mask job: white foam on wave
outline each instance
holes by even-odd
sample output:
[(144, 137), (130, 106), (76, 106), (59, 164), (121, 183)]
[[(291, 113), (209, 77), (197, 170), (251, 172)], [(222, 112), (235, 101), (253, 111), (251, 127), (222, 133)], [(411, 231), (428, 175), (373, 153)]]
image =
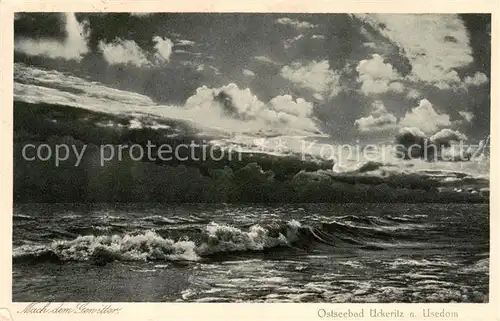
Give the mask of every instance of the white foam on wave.
[(24, 214), (15, 214), (14, 213), (13, 218), (22, 219), (35, 219), (32, 216)]
[(276, 236), (270, 236), (270, 230), (260, 225), (254, 225), (250, 227), (248, 232), (232, 226), (223, 224), (211, 223), (206, 227), (206, 232), (207, 240), (197, 250), (206, 255), (221, 252), (245, 251), (250, 250), (257, 251), (272, 247), (289, 245), (293, 241), (297, 240), (297, 233), (301, 225), (298, 221), (292, 220), (287, 223), (285, 234), (280, 233)]
[(399, 258), (387, 264), (392, 268), (398, 268), (402, 266), (415, 267), (435, 266), (442, 267), (453, 267), (457, 265), (454, 263), (444, 261), (440, 260), (435, 260), (419, 259), (421, 260), (413, 259), (399, 259)]
[(159, 223), (174, 224), (178, 222), (177, 220), (168, 218), (160, 215), (151, 215), (153, 216), (148, 216), (141, 219), (144, 221), (150, 221)]
[(35, 256), (39, 253), (50, 251), (55, 254), (62, 260), (84, 261), (99, 257), (105, 257), (110, 259), (123, 260), (181, 260), (194, 261), (199, 260), (199, 256), (195, 253), (195, 246), (194, 242), (186, 241), (180, 241), (176, 242), (172, 240), (163, 238), (153, 231), (149, 231), (138, 235), (123, 235), (125, 236), (114, 235), (110, 236), (106, 235), (97, 236), (93, 235), (80, 236), (73, 240), (69, 241), (55, 241), (51, 244), (47, 246), (23, 246), (14, 250), (14, 257), (26, 256), (27, 255)]
[(489, 259), (490, 258), (486, 258), (480, 260), (471, 266), (462, 268), (457, 272), (462, 273), (489, 273), (490, 264)]
[(150, 261), (148, 260), (198, 261), (204, 256), (222, 252), (251, 251), (258, 251), (272, 247), (289, 245), (298, 238), (298, 231), (301, 226), (299, 222), (293, 220), (287, 222), (283, 231), (272, 235), (270, 229), (257, 225), (251, 226), (248, 231), (224, 224), (211, 223), (205, 227), (204, 234), (205, 241), (200, 244), (185, 239), (177, 241), (163, 237), (153, 231), (148, 231), (135, 235), (102, 235), (98, 236), (92, 235), (80, 236), (73, 240), (68, 241), (64, 240), (55, 241), (49, 245), (24, 245), (13, 250), (13, 257), (37, 257), (49, 253), (57, 255), (61, 260), (84, 261), (99, 258), (104, 258), (110, 261), (117, 260)]

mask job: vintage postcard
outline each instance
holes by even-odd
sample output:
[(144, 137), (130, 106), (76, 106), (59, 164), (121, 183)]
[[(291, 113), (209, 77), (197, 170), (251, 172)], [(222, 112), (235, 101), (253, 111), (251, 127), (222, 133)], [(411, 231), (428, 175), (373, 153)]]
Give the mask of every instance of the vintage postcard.
[(434, 9), (410, 2), (300, 2), (204, 3), (190, 0), (182, 4), (151, 2), (46, 2), (37, 4), (11, 1), (2, 4), (2, 130), (4, 151), (2, 161), (2, 260), (0, 320), (83, 320), (88, 318), (146, 320), (408, 320), (498, 320), (498, 220), (495, 216), (494, 157), (496, 93), (490, 91), (498, 85), (498, 38), (497, 4), (493, 1), (434, 1)]

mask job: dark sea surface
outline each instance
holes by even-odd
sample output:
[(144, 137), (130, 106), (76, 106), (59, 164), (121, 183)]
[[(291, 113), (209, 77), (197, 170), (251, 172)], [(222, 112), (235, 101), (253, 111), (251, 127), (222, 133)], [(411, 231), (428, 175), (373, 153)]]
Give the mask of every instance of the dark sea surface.
[(346, 204), (262, 205), (188, 205), (168, 206), (151, 204), (117, 205), (29, 204), (14, 207), (13, 244), (13, 302), (36, 301), (258, 302), (488, 302), (489, 284), (489, 204)]

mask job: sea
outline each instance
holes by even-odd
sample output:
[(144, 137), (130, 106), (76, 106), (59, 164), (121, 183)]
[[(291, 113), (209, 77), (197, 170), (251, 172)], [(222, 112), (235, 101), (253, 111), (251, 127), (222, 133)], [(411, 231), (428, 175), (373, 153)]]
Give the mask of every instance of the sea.
[(361, 303), (374, 302), (488, 302), (489, 282), (489, 204), (363, 204), (251, 204), (247, 205), (205, 204), (162, 205), (156, 204), (37, 204), (15, 205), (13, 216), (13, 280), (12, 293), (14, 302), (56, 301), (61, 302), (87, 301), (114, 302), (353, 302)]

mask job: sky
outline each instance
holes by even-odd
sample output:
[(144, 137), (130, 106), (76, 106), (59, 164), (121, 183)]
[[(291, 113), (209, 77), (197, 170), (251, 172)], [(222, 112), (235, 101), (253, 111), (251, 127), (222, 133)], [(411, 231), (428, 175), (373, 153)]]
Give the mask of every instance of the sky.
[(230, 97), (233, 105), (230, 116), (244, 120), (261, 119), (270, 123), (279, 123), (310, 132), (318, 130), (329, 135), (334, 142), (347, 142), (359, 139), (370, 141), (392, 140), (399, 132), (410, 129), (428, 137), (457, 137), (461, 139), (480, 140), (490, 133), (490, 15), (474, 14), (262, 14), (115, 13), (19, 13), (15, 19), (15, 62), (38, 68), (63, 72), (109, 87), (146, 95), (158, 104), (170, 104), (185, 108), (195, 105), (207, 107), (203, 111), (209, 114), (213, 105), (206, 99)]

